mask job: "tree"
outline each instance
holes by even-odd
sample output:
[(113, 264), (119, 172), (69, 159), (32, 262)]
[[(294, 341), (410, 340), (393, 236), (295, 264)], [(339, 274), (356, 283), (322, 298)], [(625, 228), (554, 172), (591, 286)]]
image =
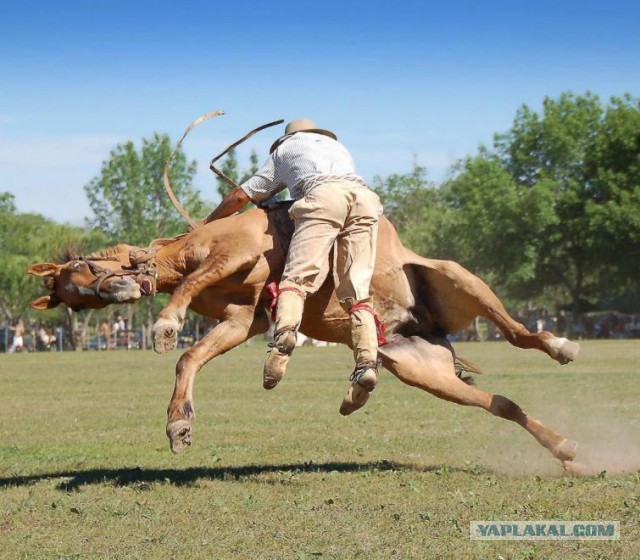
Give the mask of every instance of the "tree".
[[(172, 236), (185, 231), (185, 221), (173, 206), (164, 189), (163, 180), (164, 166), (173, 149), (168, 135), (155, 133), (151, 139), (143, 139), (139, 151), (131, 141), (119, 145), (111, 152), (110, 157), (102, 166), (100, 174), (84, 187), (95, 217), (88, 220), (88, 225), (101, 229), (114, 241), (125, 241), (132, 244), (145, 246), (154, 238)], [(173, 191), (191, 216), (198, 217), (206, 214), (206, 208), (191, 183), (196, 170), (196, 161), (188, 162), (183, 152), (178, 150), (172, 161), (169, 175)]]
[[(12, 324), (25, 317), (28, 311), (28, 304), (43, 293), (42, 285), (26, 273), (28, 266), (39, 261), (51, 261), (54, 254), (61, 254), (71, 247), (88, 252), (104, 246), (106, 238), (101, 232), (94, 230), (85, 231), (81, 228), (67, 225), (61, 225), (38, 214), (26, 214), (17, 212), (11, 194), (0, 194), (0, 317)], [(56, 325), (66, 324), (67, 338), (74, 345), (74, 330), (70, 314), (64, 308), (58, 308), (39, 315), (38, 322), (44, 320)]]
[(442, 245), (438, 232), (440, 228), (442, 214), (438, 191), (435, 185), (427, 180), (425, 168), (414, 165), (413, 170), (406, 174), (393, 174), (384, 179), (378, 176), (374, 178), (373, 187), (380, 198), (384, 208), (385, 215), (395, 226), (400, 237), (406, 245), (415, 251), (424, 255), (435, 256), (441, 256), (446, 250)]
[[(448, 236), (455, 239), (455, 253), (466, 264), (502, 283), (509, 292), (517, 297), (549, 295), (572, 302), (576, 312), (582, 300), (616, 294), (634, 284), (638, 286), (640, 226), (640, 104), (632, 97), (615, 98), (604, 108), (597, 96), (588, 93), (582, 96), (565, 93), (557, 100), (544, 98), (542, 114), (537, 114), (525, 105), (518, 111), (511, 130), (495, 136), (493, 150), (481, 149), (479, 155), (463, 160), (452, 179), (442, 187), (450, 219), (444, 221)], [(627, 254), (634, 257), (630, 264)]]
[[(173, 149), (168, 135), (155, 133), (151, 139), (143, 139), (139, 151), (131, 141), (119, 145), (112, 151), (108, 160), (103, 163), (100, 174), (84, 187), (94, 216), (87, 224), (104, 232), (110, 239), (110, 243), (123, 242), (138, 246), (146, 247), (154, 238), (174, 236), (187, 230), (184, 219), (174, 207), (166, 193), (163, 182), (164, 166)], [(189, 162), (180, 149), (173, 157), (169, 170), (169, 176), (174, 193), (191, 216), (196, 219), (206, 214), (209, 206), (204, 204), (191, 184), (196, 170), (196, 161)], [(149, 334), (154, 314), (162, 305), (166, 298), (160, 297), (152, 299), (145, 299), (137, 308), (127, 307), (124, 313), (132, 325), (135, 313), (140, 314)]]

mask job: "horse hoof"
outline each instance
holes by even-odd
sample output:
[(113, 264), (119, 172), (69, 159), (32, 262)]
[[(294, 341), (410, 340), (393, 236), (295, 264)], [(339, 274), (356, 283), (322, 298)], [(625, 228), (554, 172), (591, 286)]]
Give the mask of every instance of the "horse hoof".
[(171, 451), (176, 455), (192, 444), (190, 423), (186, 420), (181, 419), (167, 424), (166, 433), (170, 441), (170, 445)]
[(282, 379), (286, 372), (286, 369), (290, 358), (290, 354), (285, 354), (281, 352), (276, 348), (272, 348), (269, 353), (263, 369), (263, 389), (270, 390), (276, 387)]
[(575, 476), (592, 476), (594, 473), (594, 469), (588, 465), (583, 463), (576, 462), (570, 461), (564, 461), (563, 466), (566, 473)]
[(580, 348), (579, 344), (571, 341), (565, 338), (555, 338), (551, 344), (553, 355), (552, 357), (562, 365), (565, 365), (575, 360), (579, 352)]
[(376, 387), (378, 379), (377, 371), (373, 368), (369, 368), (359, 375), (350, 386), (341, 404), (339, 411), (341, 415), (345, 416), (349, 415), (364, 406), (370, 398), (371, 393)]
[(568, 340), (560, 346), (558, 353), (558, 361), (563, 365), (571, 362), (575, 360), (579, 352), (580, 348), (579, 344)]
[(566, 462), (572, 461), (575, 457), (578, 444), (577, 442), (569, 439), (564, 439), (559, 445), (554, 448), (552, 452), (554, 456), (565, 464), (565, 470), (566, 468)]
[(164, 353), (174, 349), (177, 345), (178, 334), (180, 330), (180, 326), (175, 322), (171, 320), (162, 318), (157, 320), (153, 327), (154, 345), (154, 350), (158, 353)]

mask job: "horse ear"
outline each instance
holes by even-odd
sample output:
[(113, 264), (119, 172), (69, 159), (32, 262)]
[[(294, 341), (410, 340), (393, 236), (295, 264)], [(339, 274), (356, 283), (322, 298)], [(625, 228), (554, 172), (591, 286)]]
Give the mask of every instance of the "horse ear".
[(30, 307), (37, 310), (45, 310), (54, 308), (58, 306), (61, 302), (57, 295), (52, 294), (38, 298), (30, 303)]
[(39, 263), (29, 267), (26, 273), (41, 277), (46, 276), (53, 276), (57, 273), (61, 266), (56, 264), (50, 263)]

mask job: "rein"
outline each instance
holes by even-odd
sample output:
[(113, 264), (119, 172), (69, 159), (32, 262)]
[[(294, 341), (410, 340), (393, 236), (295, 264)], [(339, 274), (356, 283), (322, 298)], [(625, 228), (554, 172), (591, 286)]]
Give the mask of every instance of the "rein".
[[(171, 161), (180, 148), (187, 135), (197, 126), (205, 121), (218, 116), (225, 115), (224, 111), (211, 111), (200, 116), (190, 123), (183, 135), (176, 145), (173, 151), (167, 160), (164, 167), (163, 178), (165, 189), (170, 199), (174, 206), (190, 226), (193, 231), (202, 224), (194, 221), (178, 200), (171, 186), (169, 175), (169, 170)], [(215, 163), (223, 156), (256, 133), (270, 127), (281, 124), (285, 121), (281, 119), (260, 126), (252, 130), (243, 137), (230, 145), (221, 153), (213, 158), (210, 163), (210, 169), (222, 180), (234, 188), (239, 188), (238, 184), (215, 167)]]

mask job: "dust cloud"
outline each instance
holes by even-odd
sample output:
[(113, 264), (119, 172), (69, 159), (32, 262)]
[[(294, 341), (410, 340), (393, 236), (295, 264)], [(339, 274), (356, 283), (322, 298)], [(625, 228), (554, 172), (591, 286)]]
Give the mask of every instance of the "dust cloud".
[(565, 475), (584, 476), (600, 476), (631, 474), (640, 471), (640, 424), (637, 413), (629, 402), (625, 404), (602, 400), (596, 392), (571, 396), (563, 401), (562, 405), (557, 404), (558, 395), (539, 393), (535, 389), (520, 403), (524, 410), (553, 430), (578, 443), (575, 460), (566, 464), (567, 469), (519, 426), (496, 427), (493, 445), (486, 447), (486, 457), (478, 460), (485, 466), (496, 473), (511, 476), (561, 476)]

